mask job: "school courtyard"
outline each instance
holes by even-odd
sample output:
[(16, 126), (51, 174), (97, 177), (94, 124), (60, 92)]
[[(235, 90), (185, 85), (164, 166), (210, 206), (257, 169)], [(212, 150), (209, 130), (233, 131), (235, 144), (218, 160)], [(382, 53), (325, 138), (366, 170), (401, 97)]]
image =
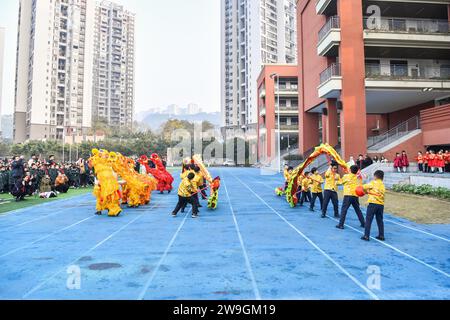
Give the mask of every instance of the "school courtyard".
[[(342, 231), (335, 228), (335, 218), (321, 219), (319, 212), (312, 213), (306, 208), (290, 208), (284, 199), (275, 196), (274, 189), (281, 185), (282, 177), (261, 175), (259, 169), (212, 169), (212, 175), (220, 175), (222, 179), (219, 207), (216, 211), (207, 211), (205, 202), (198, 219), (192, 219), (188, 211), (174, 219), (170, 214), (177, 201), (176, 191), (171, 196), (154, 193), (151, 205), (137, 209), (126, 209), (118, 219), (94, 215), (95, 198), (90, 194), (56, 201), (0, 215), (0, 299), (195, 299), (450, 299), (450, 224), (420, 225), (386, 214), (385, 219), (387, 242), (361, 241), (362, 231), (353, 211), (349, 211), (346, 229)], [(377, 228), (374, 222), (371, 235), (376, 236)], [(332, 217), (331, 205), (328, 214)]]

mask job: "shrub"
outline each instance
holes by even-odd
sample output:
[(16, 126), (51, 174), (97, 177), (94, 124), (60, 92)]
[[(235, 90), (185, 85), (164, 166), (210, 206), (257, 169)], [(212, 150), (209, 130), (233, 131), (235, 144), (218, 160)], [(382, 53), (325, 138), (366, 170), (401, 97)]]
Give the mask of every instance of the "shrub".
[(397, 184), (399, 185), (394, 185), (392, 189), (394, 192), (405, 193), (420, 195), (425, 196), (429, 196), (441, 199), (450, 200), (450, 189), (442, 187), (434, 187), (430, 185), (425, 185), (417, 186), (409, 184)]

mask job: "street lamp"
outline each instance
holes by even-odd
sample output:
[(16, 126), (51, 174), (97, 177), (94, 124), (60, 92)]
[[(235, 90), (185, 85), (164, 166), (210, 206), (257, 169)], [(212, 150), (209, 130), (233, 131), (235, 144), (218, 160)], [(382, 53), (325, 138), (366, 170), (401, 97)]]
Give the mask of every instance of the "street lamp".
[(276, 77), (277, 81), (276, 88), (275, 92), (277, 96), (277, 116), (278, 134), (278, 172), (281, 173), (281, 137), (280, 118), (280, 102), (279, 83), (279, 74), (275, 73), (274, 73), (270, 75), (270, 78), (273, 79)]

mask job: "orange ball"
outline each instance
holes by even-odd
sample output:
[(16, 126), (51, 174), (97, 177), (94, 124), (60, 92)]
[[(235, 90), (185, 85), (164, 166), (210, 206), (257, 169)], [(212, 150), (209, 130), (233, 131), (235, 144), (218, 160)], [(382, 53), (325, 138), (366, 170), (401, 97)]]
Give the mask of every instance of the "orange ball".
[(356, 195), (359, 197), (364, 197), (366, 194), (363, 188), (363, 186), (357, 186), (357, 187), (355, 191)]

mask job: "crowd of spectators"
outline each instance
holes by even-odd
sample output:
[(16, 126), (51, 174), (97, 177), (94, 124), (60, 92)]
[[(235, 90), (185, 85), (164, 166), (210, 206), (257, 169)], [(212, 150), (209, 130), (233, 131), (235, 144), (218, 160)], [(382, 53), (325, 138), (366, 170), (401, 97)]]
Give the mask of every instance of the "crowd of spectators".
[(28, 161), (22, 156), (16, 156), (11, 159), (0, 159), (0, 193), (4, 194), (9, 193), (13, 195), (17, 201), (23, 200), (28, 196), (38, 195), (42, 198), (48, 198), (55, 197), (60, 193), (67, 193), (70, 188), (85, 188), (94, 184), (94, 176), (92, 171), (88, 166), (87, 160), (81, 158), (75, 162), (71, 162), (57, 163), (54, 156), (49, 156), (48, 159), (41, 159), (37, 156), (32, 156)]

